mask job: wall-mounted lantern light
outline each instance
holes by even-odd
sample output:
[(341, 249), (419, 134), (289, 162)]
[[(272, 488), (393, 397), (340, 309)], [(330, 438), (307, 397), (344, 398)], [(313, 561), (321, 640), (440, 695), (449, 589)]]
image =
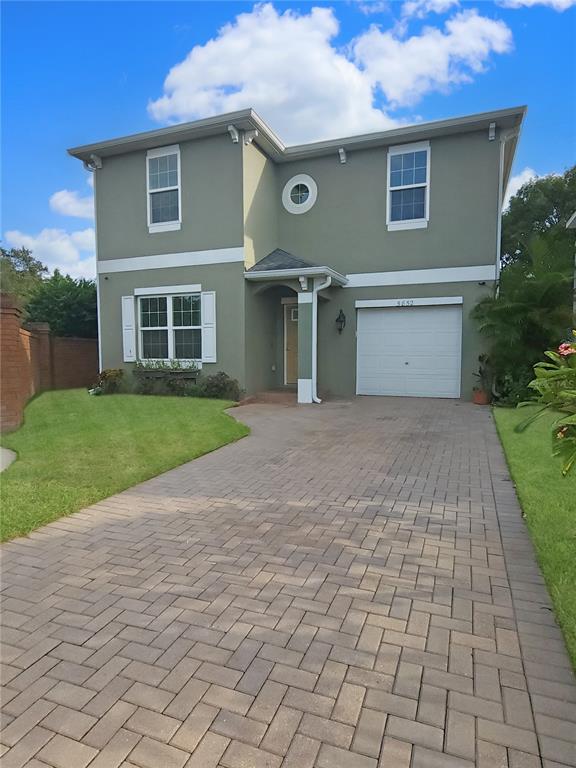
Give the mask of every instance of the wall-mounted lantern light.
[(338, 315), (336, 319), (336, 323), (337, 329), (339, 334), (341, 334), (346, 324), (346, 317), (342, 309), (340, 309)]

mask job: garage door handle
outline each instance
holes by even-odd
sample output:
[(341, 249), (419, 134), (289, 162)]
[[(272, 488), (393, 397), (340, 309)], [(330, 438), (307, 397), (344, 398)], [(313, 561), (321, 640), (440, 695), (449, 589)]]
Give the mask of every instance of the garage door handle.
[(404, 365), (405, 363), (405, 365), (409, 365), (409, 362), (405, 361)]

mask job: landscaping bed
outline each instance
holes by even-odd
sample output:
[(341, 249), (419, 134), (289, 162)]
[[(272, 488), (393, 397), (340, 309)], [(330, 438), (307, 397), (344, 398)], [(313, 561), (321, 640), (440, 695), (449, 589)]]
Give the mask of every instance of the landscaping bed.
[(85, 390), (62, 390), (45, 393), (34, 399), (26, 407), (24, 424), (17, 432), (2, 436), (1, 445), (17, 452), (19, 459), (0, 475), (2, 510), (0, 521), (0, 539), (4, 540), (25, 534), (42, 525), (73, 512), (249, 434), (249, 429), (223, 412), (233, 403), (223, 400), (135, 395), (111, 395), (91, 398)]
[(573, 665), (576, 671), (576, 471), (562, 477), (560, 459), (552, 455), (551, 444), (552, 425), (559, 415), (551, 412), (544, 415), (522, 433), (515, 433), (513, 428), (530, 414), (528, 408), (516, 409), (495, 408), (494, 414), (497, 427), (542, 571), (550, 593), (558, 622), (563, 631), (566, 643)]

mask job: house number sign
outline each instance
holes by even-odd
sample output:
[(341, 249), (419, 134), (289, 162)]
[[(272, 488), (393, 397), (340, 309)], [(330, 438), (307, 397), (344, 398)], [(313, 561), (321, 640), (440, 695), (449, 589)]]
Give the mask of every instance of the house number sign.
[(414, 300), (412, 299), (401, 299), (396, 302), (397, 306), (403, 306), (401, 307), (408, 306), (413, 306), (414, 304)]

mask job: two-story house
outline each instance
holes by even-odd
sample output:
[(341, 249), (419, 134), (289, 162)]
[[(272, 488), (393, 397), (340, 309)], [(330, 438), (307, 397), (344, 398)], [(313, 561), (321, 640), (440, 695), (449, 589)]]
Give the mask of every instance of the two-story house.
[(136, 360), (194, 361), (206, 372), (224, 371), (238, 380), (247, 393), (294, 385), (300, 403), (318, 402), (318, 393), (347, 397), (356, 394), (470, 398), (482, 342), (468, 314), (480, 297), (493, 290), (499, 267), (500, 213), (525, 108), (519, 107), (334, 140), (287, 147), (254, 111), (247, 110), (70, 149), (94, 173), (101, 368), (132, 366)]

